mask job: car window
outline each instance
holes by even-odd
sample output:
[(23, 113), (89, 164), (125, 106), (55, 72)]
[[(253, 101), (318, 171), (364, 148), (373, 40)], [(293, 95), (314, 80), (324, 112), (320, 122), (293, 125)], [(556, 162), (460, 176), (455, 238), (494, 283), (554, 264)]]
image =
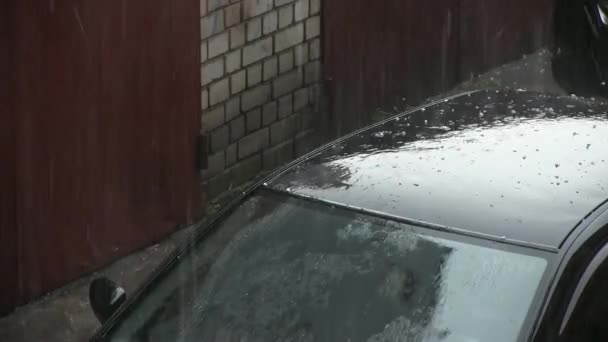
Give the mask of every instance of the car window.
[(190, 255), (184, 256), (176, 267), (155, 284), (147, 296), (137, 303), (108, 338), (112, 341), (384, 341), (388, 340), (427, 341), (517, 341), (540, 284), (547, 262), (545, 258), (522, 251), (510, 251), (488, 242), (469, 243), (408, 225), (297, 199), (266, 193), (250, 199), (219, 225), (215, 233), (195, 247)]
[(608, 245), (605, 245), (597, 254), (590, 263), (582, 275), (575, 288), (571, 299), (566, 309), (560, 330), (560, 334), (563, 340), (570, 340), (575, 339), (583, 341), (608, 341), (608, 327), (605, 323), (605, 320), (608, 315), (608, 301), (606, 300), (606, 289), (608, 289)]

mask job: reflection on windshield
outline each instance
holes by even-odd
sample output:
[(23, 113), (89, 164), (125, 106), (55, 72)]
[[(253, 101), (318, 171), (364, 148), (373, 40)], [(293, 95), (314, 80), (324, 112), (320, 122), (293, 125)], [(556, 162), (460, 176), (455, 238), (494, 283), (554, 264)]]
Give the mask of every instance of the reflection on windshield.
[[(268, 195), (252, 199), (221, 225), (220, 230), (180, 263), (138, 306), (136, 315), (128, 317), (112, 340), (161, 341), (432, 341), (513, 341), (517, 338), (542, 276), (546, 263), (545, 259), (419, 234), (411, 226), (364, 216), (349, 212)], [(242, 218), (250, 221), (240, 229), (236, 228)], [(259, 213), (252, 219), (252, 211)]]

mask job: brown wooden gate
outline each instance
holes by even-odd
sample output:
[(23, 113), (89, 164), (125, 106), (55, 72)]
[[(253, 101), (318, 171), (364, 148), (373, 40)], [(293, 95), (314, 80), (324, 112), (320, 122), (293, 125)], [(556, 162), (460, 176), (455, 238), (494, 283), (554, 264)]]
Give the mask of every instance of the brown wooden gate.
[(552, 0), (440, 0), (430, 1), (408, 0), (325, 0), (324, 5), (324, 70), (331, 102), (332, 124), (340, 135), (370, 121), (369, 112), (381, 106), (400, 103), (404, 97), (408, 104), (415, 104), (427, 97), (438, 94), (475, 73), (481, 72), (532, 51), (546, 43), (549, 37), (552, 11)]
[(3, 192), (1, 200), (0, 252), (3, 280), (0, 284), (0, 312), (27, 301), (130, 252), (160, 239), (180, 225), (191, 222), (198, 213), (200, 202), (195, 156), (195, 144), (200, 126), (200, 56), (199, 0), (9, 0), (4, 16), (12, 20), (2, 26), (11, 38), (6, 62), (13, 76), (11, 115), (5, 115), (11, 128), (3, 132), (2, 155), (7, 151), (9, 167), (1, 171)]

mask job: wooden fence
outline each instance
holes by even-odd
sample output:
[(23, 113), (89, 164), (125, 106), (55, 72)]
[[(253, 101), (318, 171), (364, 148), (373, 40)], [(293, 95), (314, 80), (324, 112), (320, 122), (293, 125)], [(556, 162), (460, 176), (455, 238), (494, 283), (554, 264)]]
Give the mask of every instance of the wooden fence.
[(502, 64), (542, 46), (549, 41), (553, 2), (549, 0), (453, 0), (431, 1), (405, 0), (325, 0), (323, 23), (324, 29), (325, 77), (328, 93), (331, 98), (331, 114), (333, 121), (330, 125), (337, 129), (339, 135), (370, 121), (369, 113), (376, 108), (401, 102), (404, 97), (408, 104), (415, 104), (427, 97), (448, 89), (471, 75)]
[(0, 314), (134, 250), (148, 245), (194, 219), (200, 207), (200, 195), (195, 159), (195, 145), (200, 127), (200, 49), (199, 0), (168, 1), (164, 0), (90, 0), (8, 0), (0, 8), (2, 77), (13, 81), (0, 95), (10, 100), (3, 104), (0, 148), (3, 158), (0, 176), (2, 191), (0, 202)]

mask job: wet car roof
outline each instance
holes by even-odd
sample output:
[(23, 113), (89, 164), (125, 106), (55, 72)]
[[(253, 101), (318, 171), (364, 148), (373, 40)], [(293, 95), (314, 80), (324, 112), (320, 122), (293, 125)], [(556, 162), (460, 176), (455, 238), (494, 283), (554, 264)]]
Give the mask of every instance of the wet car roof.
[(529, 92), (492, 90), (468, 94), (428, 106), (357, 133), (322, 150), (317, 154), (280, 175), (267, 185), (273, 189), (434, 224), (446, 226), (507, 240), (518, 241), (551, 248), (558, 248), (575, 226), (590, 212), (608, 198), (608, 107), (602, 102), (573, 97), (560, 97)]

